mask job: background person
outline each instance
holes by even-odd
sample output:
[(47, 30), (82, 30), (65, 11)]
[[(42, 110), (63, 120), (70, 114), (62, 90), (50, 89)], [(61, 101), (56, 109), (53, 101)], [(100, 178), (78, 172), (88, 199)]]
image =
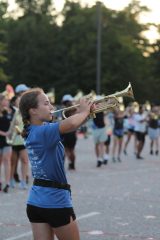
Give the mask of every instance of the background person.
[[(19, 111), (19, 106), (20, 96), (15, 96), (14, 98), (15, 104), (14, 109), (15, 107), (15, 112), (11, 123), (9, 131), (11, 136), (10, 137), (12, 147), (11, 164), (11, 176), (10, 185), (11, 187), (15, 187), (15, 182), (14, 178), (15, 170), (17, 170), (18, 160), (22, 161), (21, 162), (21, 166), (20, 170), (21, 170), (19, 187), (22, 189), (27, 189), (26, 178), (28, 178), (28, 155), (24, 145), (24, 140), (21, 135), (21, 133), (23, 129), (23, 125), (22, 118)], [(17, 129), (16, 127), (18, 127), (18, 131)]]
[(13, 113), (9, 106), (9, 101), (4, 95), (0, 94), (0, 191), (2, 188), (1, 169), (2, 163), (4, 164), (5, 185), (3, 189), (3, 192), (8, 193), (10, 180), (11, 163), (11, 159), (12, 147), (7, 143), (6, 138), (10, 125), (13, 115)]
[[(74, 130), (74, 131), (67, 133), (63, 134), (63, 138), (62, 142), (65, 148), (65, 154), (69, 162), (68, 167), (69, 170), (75, 170), (75, 163), (76, 159), (75, 148), (77, 140), (77, 130)], [(69, 107), (73, 105), (73, 103), (72, 103), (74, 99), (73, 98), (70, 94), (67, 94), (63, 96), (62, 101), (62, 107)], [(75, 113), (75, 110), (70, 110), (66, 112), (66, 116), (67, 118)]]
[(129, 106), (126, 108), (125, 115), (127, 123), (126, 130), (127, 130), (126, 139), (124, 143), (124, 149), (123, 151), (126, 156), (127, 154), (127, 149), (128, 145), (132, 138), (133, 136), (134, 140), (134, 154), (136, 151), (136, 143), (135, 130), (134, 132), (135, 126), (135, 118), (134, 120), (135, 113), (134, 108), (133, 106)]
[(141, 157), (141, 153), (142, 151), (144, 146), (146, 133), (147, 129), (147, 117), (146, 112), (145, 114), (142, 104), (139, 108), (139, 112), (137, 113), (136, 114), (134, 120), (135, 118), (135, 132), (137, 141), (136, 158), (139, 159), (143, 159), (142, 155)]
[(124, 111), (122, 111), (118, 109), (114, 112), (114, 123), (113, 134), (113, 138), (112, 155), (112, 161), (115, 162), (116, 162), (116, 158), (115, 156), (117, 151), (117, 159), (120, 163), (121, 161), (121, 154), (123, 141), (124, 131)]
[(158, 108), (157, 106), (153, 106), (150, 113), (149, 113), (148, 130), (148, 135), (150, 139), (150, 154), (153, 155), (155, 153), (157, 156), (159, 153), (159, 128), (158, 123), (159, 119), (158, 112)]
[(92, 132), (95, 148), (95, 152), (97, 160), (97, 167), (101, 167), (102, 163), (107, 164), (108, 160), (109, 159), (104, 157), (106, 157), (105, 150), (105, 143), (107, 139), (106, 126), (105, 127), (104, 113), (102, 112), (98, 113), (96, 113), (96, 117), (94, 119), (93, 117)]

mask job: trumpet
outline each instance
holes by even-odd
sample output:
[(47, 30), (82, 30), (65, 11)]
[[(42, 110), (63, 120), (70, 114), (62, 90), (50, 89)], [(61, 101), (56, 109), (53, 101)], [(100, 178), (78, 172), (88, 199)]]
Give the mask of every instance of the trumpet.
[[(131, 84), (129, 81), (128, 87), (123, 90), (119, 92), (117, 92), (113, 94), (111, 94), (96, 100), (92, 100), (96, 107), (92, 112), (91, 110), (90, 117), (93, 118), (94, 118), (96, 113), (102, 112), (110, 110), (112, 110), (117, 107), (119, 107), (120, 103), (119, 102), (118, 97), (129, 97), (133, 99), (134, 99), (134, 96)], [(76, 110), (80, 105), (81, 104), (77, 104), (72, 106), (71, 106), (57, 110), (52, 112), (53, 115), (57, 113), (61, 112), (64, 119), (66, 118), (65, 113), (68, 111), (72, 110)]]

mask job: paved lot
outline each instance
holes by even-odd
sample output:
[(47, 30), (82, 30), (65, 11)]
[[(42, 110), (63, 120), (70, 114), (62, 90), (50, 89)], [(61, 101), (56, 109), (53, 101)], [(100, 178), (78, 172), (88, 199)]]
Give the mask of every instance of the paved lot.
[[(72, 185), (72, 193), (74, 206), (79, 225), (81, 240), (160, 240), (160, 156), (149, 156), (149, 140), (147, 140), (143, 154), (145, 160), (136, 160), (133, 151), (132, 142), (129, 146), (128, 151), (128, 156), (122, 155), (122, 162), (113, 163), (110, 161), (108, 165), (97, 169), (92, 138), (91, 136), (87, 139), (80, 138), (76, 147), (77, 157), (76, 171), (68, 172), (66, 163), (67, 174), (69, 181)], [(19, 239), (28, 240), (32, 240), (31, 229), (25, 214), (25, 203), (27, 196), (27, 191), (18, 190), (18, 186), (15, 190), (10, 190), (9, 194), (0, 193), (0, 240), (15, 240)]]

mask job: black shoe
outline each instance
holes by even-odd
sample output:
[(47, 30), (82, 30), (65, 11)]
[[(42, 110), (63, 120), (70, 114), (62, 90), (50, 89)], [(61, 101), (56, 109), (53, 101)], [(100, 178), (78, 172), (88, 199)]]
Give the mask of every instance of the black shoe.
[(112, 160), (115, 164), (116, 161), (115, 156), (114, 158), (113, 156)]
[(75, 168), (74, 163), (69, 163), (68, 169), (71, 170), (75, 170)]
[(19, 175), (16, 173), (15, 172), (14, 177), (15, 181), (18, 183), (20, 183)]
[(102, 161), (98, 160), (97, 163), (97, 167), (101, 167), (102, 163)]
[(123, 151), (126, 156), (127, 154), (127, 152), (125, 148), (124, 151)]
[(2, 189), (2, 183), (0, 181), (0, 192)]
[(143, 160), (144, 158), (138, 155), (137, 154), (137, 159)]
[(120, 157), (119, 156), (117, 159), (120, 163), (121, 161)]
[(157, 149), (155, 153), (157, 156), (159, 153), (159, 151)]
[(8, 183), (3, 189), (4, 194), (5, 193), (8, 193), (9, 187)]
[(108, 164), (108, 160), (103, 160), (103, 164), (106, 165)]
[(150, 150), (150, 155), (153, 155), (153, 150)]

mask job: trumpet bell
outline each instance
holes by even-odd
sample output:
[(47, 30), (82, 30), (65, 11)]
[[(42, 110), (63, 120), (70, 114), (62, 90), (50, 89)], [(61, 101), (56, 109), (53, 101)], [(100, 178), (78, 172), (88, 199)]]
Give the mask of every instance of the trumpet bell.
[(129, 97), (133, 99), (134, 99), (134, 96), (132, 87), (130, 81), (128, 85), (129, 86), (126, 86), (128, 87), (123, 90), (119, 92), (109, 95), (108, 94), (109, 97), (113, 96), (118, 97)]
[[(134, 99), (134, 96), (131, 84), (129, 81), (128, 87), (123, 90), (119, 92), (112, 94), (109, 95), (101, 98), (102, 99), (92, 100), (92, 101), (96, 106), (96, 108), (90, 113), (90, 117), (95, 117), (95, 114), (100, 112), (107, 111), (115, 109), (115, 108), (120, 106), (120, 103), (118, 99), (120, 97), (129, 97), (133, 99)], [(76, 109), (78, 106), (79, 108), (79, 104), (78, 104), (76, 105), (75, 105), (65, 108), (53, 112), (52, 111), (53, 115), (58, 112), (62, 112), (63, 119), (64, 118), (66, 118), (65, 113), (68, 111)], [(86, 96), (86, 98), (90, 98), (90, 94)]]

